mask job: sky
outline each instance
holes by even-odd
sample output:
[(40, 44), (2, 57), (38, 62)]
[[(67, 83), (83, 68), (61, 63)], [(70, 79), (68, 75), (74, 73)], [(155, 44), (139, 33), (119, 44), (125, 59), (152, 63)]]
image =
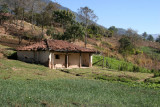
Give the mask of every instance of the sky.
[(144, 33), (142, 32), (146, 32), (149, 34), (160, 34), (160, 0), (56, 0), (56, 2), (57, 2), (63, 6), (68, 8), (75, 12), (81, 7), (83, 7), (87, 6), (94, 11), (94, 12), (98, 17), (99, 18), (97, 22), (98, 24), (102, 25), (107, 28), (108, 28), (111, 26), (115, 26), (118, 28), (122, 28), (126, 29), (131, 28), (134, 30), (135, 30), (140, 34)]

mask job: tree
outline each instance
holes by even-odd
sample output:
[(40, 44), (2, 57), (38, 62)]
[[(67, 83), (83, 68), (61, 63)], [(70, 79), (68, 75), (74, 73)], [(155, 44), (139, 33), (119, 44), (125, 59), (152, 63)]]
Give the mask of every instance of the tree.
[(53, 12), (54, 20), (55, 22), (60, 23), (63, 29), (66, 29), (66, 27), (72, 25), (75, 21), (75, 16), (71, 11), (67, 10), (68, 11), (64, 10), (58, 10)]
[(118, 30), (115, 26), (111, 26), (108, 30), (112, 32), (112, 36), (113, 35), (117, 34)]
[(145, 31), (142, 35), (142, 37), (145, 41), (146, 40), (148, 35)]
[(9, 19), (10, 15), (11, 16), (9, 12), (9, 8), (7, 4), (3, 4), (2, 6), (1, 4), (0, 13), (0, 24), (2, 25), (5, 21)]
[(134, 50), (135, 46), (134, 45), (131, 41), (130, 37), (126, 36), (122, 37), (119, 41), (120, 43), (119, 52), (123, 54), (124, 55), (132, 54)]
[(87, 32), (88, 24), (90, 24), (92, 22), (96, 22), (98, 18), (94, 13), (94, 11), (92, 10), (86, 6), (87, 7), (80, 7), (80, 9), (78, 9), (78, 13), (82, 21), (85, 25), (85, 48), (87, 44), (87, 34), (88, 36)]
[(154, 41), (154, 39), (152, 35), (149, 35), (147, 38), (147, 40), (152, 41)]
[(157, 39), (156, 37), (156, 42), (159, 42), (160, 44), (160, 35), (158, 35)]
[(133, 45), (136, 45), (139, 41), (137, 40), (141, 40), (141, 38), (138, 34), (137, 31), (134, 30), (130, 28), (126, 31), (126, 37), (127, 35), (130, 39)]
[(84, 34), (85, 34), (84, 29), (84, 28), (81, 24), (77, 22), (78, 23), (75, 23), (66, 29), (66, 32), (64, 34), (63, 39), (72, 39), (73, 38), (75, 42), (76, 37), (77, 38), (83, 38)]
[(0, 6), (1, 8), (0, 9), (0, 13), (10, 13), (9, 10), (9, 8), (7, 4), (3, 4)]

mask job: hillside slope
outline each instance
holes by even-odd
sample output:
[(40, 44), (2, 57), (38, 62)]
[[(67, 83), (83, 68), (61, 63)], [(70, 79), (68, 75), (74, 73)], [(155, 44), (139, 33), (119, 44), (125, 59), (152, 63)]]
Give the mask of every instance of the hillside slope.
[[(16, 48), (16, 47), (28, 44), (32, 42), (32, 43), (35, 41), (29, 41), (26, 39), (26, 40), (24, 39), (28, 36), (41, 36), (42, 32), (40, 27), (36, 26), (34, 26), (33, 25), (34, 29), (32, 33), (32, 24), (28, 23), (29, 22), (24, 22), (24, 33), (21, 29), (21, 25), (22, 21), (20, 19), (17, 24), (17, 22), (10, 23), (6, 22), (3, 26), (0, 26), (0, 44), (6, 46), (13, 47), (11, 48)], [(87, 47), (88, 48), (94, 49), (101, 52), (106, 56), (110, 57), (114, 57), (118, 59), (123, 59), (125, 58), (123, 57), (118, 51), (120, 45), (119, 41), (121, 37), (122, 36), (114, 36), (109, 38), (107, 37), (102, 37), (101, 39), (95, 40), (97, 39), (88, 38), (88, 42)], [(146, 67), (150, 69), (160, 69), (160, 61), (158, 60), (153, 56), (154, 54), (151, 56), (150, 56), (145, 52), (142, 54), (128, 56), (127, 58), (124, 59), (129, 62), (134, 62), (132, 63), (137, 64), (143, 67)], [(160, 45), (159, 43), (141, 40), (142, 41), (137, 41), (137, 46), (141, 51), (141, 47), (149, 47), (157, 50), (157, 54), (160, 54), (158, 50), (160, 50)], [(73, 43), (80, 46), (84, 47), (84, 43), (82, 40), (78, 40), (78, 38), (75, 42), (71, 42)], [(57, 34), (58, 32), (60, 33), (62, 32), (62, 28), (55, 27)], [(19, 46), (19, 36), (21, 36), (24, 38)], [(45, 34), (45, 37), (43, 38), (48, 39), (52, 37), (50, 36), (48, 36)], [(44, 34), (45, 32), (46, 34), (46, 29), (44, 29)], [(34, 33), (33, 34), (33, 35), (30, 34)]]

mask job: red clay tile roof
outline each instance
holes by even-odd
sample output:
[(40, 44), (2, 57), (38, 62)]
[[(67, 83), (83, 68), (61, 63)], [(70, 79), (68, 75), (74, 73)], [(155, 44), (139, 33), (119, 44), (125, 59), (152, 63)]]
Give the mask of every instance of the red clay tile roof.
[(68, 41), (56, 40), (45, 40), (47, 41), (43, 41), (30, 45), (17, 48), (17, 50), (22, 51), (37, 51), (42, 50), (42, 51), (46, 50), (60, 52), (86, 52), (95, 53), (95, 51), (87, 48), (80, 47), (71, 43), (67, 42)]

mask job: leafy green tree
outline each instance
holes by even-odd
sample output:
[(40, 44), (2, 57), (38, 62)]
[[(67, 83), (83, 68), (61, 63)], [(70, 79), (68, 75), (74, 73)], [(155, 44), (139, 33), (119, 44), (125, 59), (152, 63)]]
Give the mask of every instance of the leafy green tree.
[(98, 18), (95, 14), (93, 10), (92, 10), (86, 6), (87, 7), (80, 7), (80, 9), (78, 9), (78, 13), (80, 17), (80, 18), (84, 24), (85, 26), (85, 48), (87, 44), (87, 36), (88, 34), (87, 33), (88, 25), (93, 22), (96, 22)]
[(160, 44), (160, 35), (156, 38), (156, 42), (159, 42)]
[(142, 35), (142, 37), (145, 41), (146, 40), (148, 35), (145, 31)]
[(113, 35), (117, 34), (118, 30), (115, 26), (111, 26), (111, 27), (107, 29), (111, 32), (112, 32), (112, 36)]
[(42, 16), (43, 24), (46, 26), (50, 26), (51, 28), (54, 22), (52, 21), (54, 21), (53, 18), (54, 18), (53, 13), (54, 11), (58, 10), (58, 6), (59, 8), (58, 4), (51, 2), (44, 8), (44, 12), (41, 13), (41, 18)]
[(152, 41), (154, 41), (154, 39), (152, 35), (149, 35), (147, 38), (147, 40)]
[(54, 20), (55, 22), (60, 23), (63, 29), (66, 29), (66, 27), (72, 25), (75, 21), (75, 16), (71, 11), (67, 10), (68, 11), (64, 10), (58, 10), (53, 12)]
[(7, 4), (3, 4), (0, 6), (1, 8), (0, 9), (0, 13), (10, 13), (9, 8)]
[(68, 39), (66, 40), (71, 39), (73, 38), (75, 42), (76, 37), (77, 38), (79, 38), (79, 39), (83, 38), (84, 34), (85, 34), (84, 29), (84, 28), (81, 24), (77, 22), (78, 23), (75, 23), (66, 29), (66, 32), (64, 34), (63, 39)]
[(130, 37), (126, 36), (122, 37), (119, 41), (120, 43), (119, 52), (123, 54), (124, 55), (126, 55), (134, 53), (133, 50), (134, 52), (135, 47), (132, 43)]

